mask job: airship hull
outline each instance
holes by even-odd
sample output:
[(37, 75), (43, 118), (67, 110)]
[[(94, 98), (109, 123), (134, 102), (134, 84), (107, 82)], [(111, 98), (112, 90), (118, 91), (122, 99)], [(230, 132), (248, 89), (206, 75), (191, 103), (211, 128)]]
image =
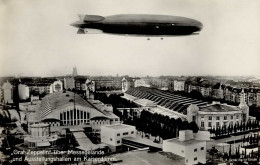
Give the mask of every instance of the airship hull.
[(159, 15), (141, 15), (135, 14), (130, 15), (124, 14), (126, 15), (116, 15), (105, 17), (98, 16), (93, 17), (86, 15), (83, 20), (77, 22), (72, 25), (81, 29), (88, 28), (98, 29), (103, 31), (105, 33), (119, 34), (150, 35), (184, 35), (191, 34), (195, 32), (199, 32), (203, 26), (199, 21), (193, 19), (182, 17), (175, 16)]

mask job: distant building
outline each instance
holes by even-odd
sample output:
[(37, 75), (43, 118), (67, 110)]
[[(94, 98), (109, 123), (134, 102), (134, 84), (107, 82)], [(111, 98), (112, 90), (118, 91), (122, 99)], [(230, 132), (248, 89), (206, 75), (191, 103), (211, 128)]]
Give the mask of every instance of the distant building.
[(190, 130), (182, 130), (184, 131), (179, 131), (179, 138), (170, 139), (166, 140), (163, 141), (163, 151), (166, 152), (170, 152), (185, 158), (185, 162), (182, 162), (187, 165), (191, 165), (201, 163), (206, 163), (206, 140), (209, 140), (209, 133), (207, 132), (200, 132), (200, 130), (197, 134), (199, 135), (194, 135), (192, 131)]
[(75, 89), (75, 81), (74, 77), (72, 77), (68, 76), (70, 77), (65, 77), (64, 80), (64, 87), (66, 90), (70, 90)]
[(150, 87), (150, 85), (146, 83), (147, 82), (143, 79), (138, 79), (134, 81), (134, 87), (139, 87), (141, 86), (146, 87)]
[(212, 88), (212, 98), (215, 99), (223, 99), (224, 97), (224, 90), (223, 90), (225, 86), (224, 86), (220, 83), (215, 84)]
[(174, 87), (174, 91), (184, 91), (185, 81), (174, 80), (174, 84), (173, 82)]
[(54, 81), (51, 85), (51, 92), (49, 93), (56, 92), (63, 91), (63, 85), (61, 81), (59, 79), (58, 81)]
[(73, 68), (72, 76), (74, 77), (78, 75), (77, 73), (77, 69), (78, 68), (74, 67)]
[(199, 91), (202, 95), (202, 96), (206, 98), (211, 97), (212, 93), (211, 83), (209, 81), (205, 80), (201, 80), (200, 82), (200, 86)]
[(4, 103), (13, 103), (13, 85), (8, 81), (6, 81), (2, 86), (3, 93), (3, 97)]
[(101, 142), (107, 144), (112, 151), (120, 151), (122, 146), (122, 138), (129, 137), (137, 138), (136, 137), (136, 128), (133, 126), (122, 124), (118, 124), (116, 125), (106, 125), (101, 127)]
[(88, 88), (90, 92), (95, 92), (95, 81), (93, 81), (89, 79), (87, 79), (85, 83)]
[(110, 77), (96, 77), (92, 79), (95, 83), (95, 90), (103, 91), (120, 90), (122, 85), (121, 78), (119, 77), (112, 77), (108, 76)]
[(123, 76), (122, 83), (122, 91), (125, 92), (131, 87), (134, 87), (134, 80), (132, 78), (124, 77)]
[(247, 91), (247, 98), (248, 102), (246, 103), (250, 106), (253, 105), (260, 106), (260, 89), (258, 88), (248, 88)]
[(29, 99), (30, 95), (30, 91), (28, 86), (24, 84), (19, 84), (18, 87), (18, 91), (19, 99), (21, 100), (25, 100)]

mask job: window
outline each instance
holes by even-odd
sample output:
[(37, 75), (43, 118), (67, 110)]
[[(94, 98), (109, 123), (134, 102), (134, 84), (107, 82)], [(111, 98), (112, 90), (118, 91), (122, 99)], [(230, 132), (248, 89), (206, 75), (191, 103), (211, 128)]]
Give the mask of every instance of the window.
[(224, 116), (224, 120), (227, 120), (227, 116)]
[(110, 141), (112, 141), (112, 138), (110, 138)]
[(219, 127), (220, 125), (220, 123), (218, 122), (216, 122), (216, 127)]
[(118, 145), (120, 142), (120, 140), (118, 140), (117, 143)]
[(186, 159), (186, 163), (188, 163), (188, 159)]
[(210, 122), (208, 122), (208, 127), (212, 127), (212, 123)]
[(120, 136), (120, 133), (118, 133), (117, 136)]
[(243, 114), (243, 122), (246, 122), (246, 114)]
[(131, 131), (131, 134), (134, 134), (134, 131)]
[(220, 117), (218, 116), (216, 116), (216, 120), (220, 120)]
[(204, 127), (204, 122), (202, 120), (201, 124), (201, 127)]
[(194, 152), (197, 152), (197, 149), (194, 149)]
[(128, 135), (128, 132), (124, 132), (123, 135)]
[(233, 119), (233, 116), (230, 116), (231, 119)]
[(201, 116), (201, 119), (204, 119), (204, 116)]
[(212, 120), (212, 116), (209, 116), (208, 120)]
[(236, 119), (239, 119), (239, 115), (236, 115)]
[(201, 150), (204, 150), (204, 147), (201, 147)]
[(182, 153), (184, 153), (184, 150), (182, 150)]
[(196, 121), (196, 116), (192, 116), (192, 121)]
[(195, 157), (194, 160), (195, 162), (197, 159), (197, 157)]

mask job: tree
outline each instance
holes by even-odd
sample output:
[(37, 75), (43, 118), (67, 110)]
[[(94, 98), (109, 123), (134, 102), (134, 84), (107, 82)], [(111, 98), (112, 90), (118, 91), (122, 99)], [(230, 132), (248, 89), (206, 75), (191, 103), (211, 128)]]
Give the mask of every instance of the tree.
[(189, 128), (194, 132), (192, 133), (197, 133), (199, 129), (199, 128), (196, 123), (197, 122), (192, 121), (189, 125)]
[(212, 158), (218, 153), (218, 151), (214, 146), (209, 150), (208, 151), (209, 155), (213, 157)]
[(232, 154), (231, 156), (231, 145), (230, 143), (229, 152), (229, 156), (231, 159)]

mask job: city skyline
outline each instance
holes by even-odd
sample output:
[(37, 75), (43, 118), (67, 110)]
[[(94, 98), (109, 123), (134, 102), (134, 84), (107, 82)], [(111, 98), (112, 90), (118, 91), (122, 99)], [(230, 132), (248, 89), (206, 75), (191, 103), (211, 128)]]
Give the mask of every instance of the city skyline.
[[(172, 75), (180, 76), (183, 75), (212, 75), (243, 76), (260, 75), (260, 49), (258, 45), (260, 38), (260, 22), (258, 18), (260, 3), (258, 2), (231, 1), (227, 2), (223, 0), (211, 2), (203, 0), (199, 3), (193, 0), (183, 1), (177, 0), (171, 1), (167, 0), (162, 3), (158, 0), (151, 2), (147, 0), (139, 1), (135, 0), (130, 3), (126, 1), (81, 1), (73, 2), (56, 0), (51, 2), (25, 0), (17, 2), (18, 1), (0, 1), (0, 18), (2, 26), (0, 28), (1, 41), (0, 48), (0, 76), (13, 76), (17, 75), (26, 76), (54, 76), (70, 74), (74, 66), (76, 66), (80, 75), (126, 75), (143, 77), (147, 75), (151, 76)], [(128, 13), (139, 14), (157, 14), (174, 15), (188, 17), (199, 20), (203, 23), (204, 27), (199, 35), (176, 37), (165, 37), (163, 41), (158, 37), (152, 37), (148, 42), (147, 37), (134, 37), (116, 36), (105, 34), (89, 34), (82, 35), (76, 34), (76, 29), (69, 25), (77, 19), (77, 14), (98, 14), (103, 15), (126, 14)]]

